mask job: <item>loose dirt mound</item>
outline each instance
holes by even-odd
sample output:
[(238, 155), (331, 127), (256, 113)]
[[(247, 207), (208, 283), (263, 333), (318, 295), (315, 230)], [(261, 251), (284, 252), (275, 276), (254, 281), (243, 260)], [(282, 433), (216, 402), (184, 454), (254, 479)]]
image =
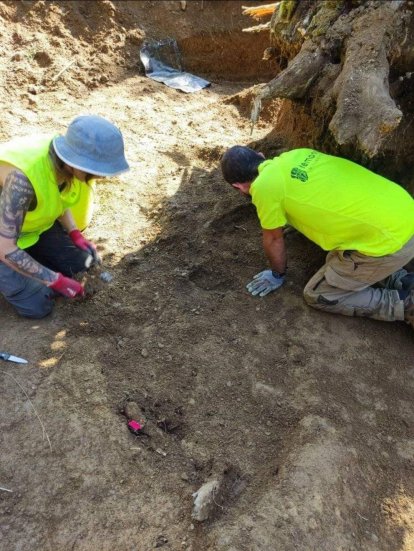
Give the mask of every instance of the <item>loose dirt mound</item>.
[[(412, 332), (404, 325), (328, 316), (305, 307), (300, 290), (323, 261), (322, 251), (296, 233), (289, 234), (289, 282), (279, 293), (258, 301), (245, 293), (244, 284), (266, 264), (260, 246), (260, 231), (253, 208), (224, 184), (217, 168), (221, 153), (227, 146), (250, 141), (250, 123), (230, 99), (246, 85), (227, 79), (257, 77), (248, 84), (267, 78), (270, 68), (261, 64), (262, 45), (239, 31), (250, 23), (240, 16), (242, 2), (188, 2), (184, 12), (180, 2), (5, 2), (1, 5), (2, 55), (2, 139), (36, 130), (61, 131), (79, 112), (94, 112), (115, 121), (124, 133), (131, 172), (98, 186), (99, 207), (87, 235), (96, 241), (113, 281), (105, 285), (92, 273), (86, 280), (95, 293), (83, 302), (60, 301), (52, 317), (37, 323), (20, 319), (1, 301), (2, 348), (29, 359), (29, 366), (1, 365), (0, 429), (4, 435), (0, 468), (1, 550), (60, 551), (146, 551), (154, 548), (223, 551), (303, 550), (408, 551), (414, 547), (413, 517), (414, 383)], [(137, 51), (143, 38), (160, 38), (173, 35), (183, 47), (185, 65), (214, 80), (210, 89), (187, 96), (146, 79), (140, 72)], [(213, 476), (224, 479), (224, 493), (218, 496), (209, 520), (200, 524), (191, 517), (192, 493)], [(128, 416), (145, 418), (144, 434), (136, 437), (126, 429)], [(272, 129), (270, 114), (255, 131), (254, 139), (264, 138)], [(218, 50), (224, 62), (212, 63)], [(76, 62), (55, 78), (73, 58)]]

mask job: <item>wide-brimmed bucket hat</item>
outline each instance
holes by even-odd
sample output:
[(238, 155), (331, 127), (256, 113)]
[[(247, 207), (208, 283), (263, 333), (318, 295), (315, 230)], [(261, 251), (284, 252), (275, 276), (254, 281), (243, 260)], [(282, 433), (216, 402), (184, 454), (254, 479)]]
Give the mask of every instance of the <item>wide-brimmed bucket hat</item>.
[(113, 176), (126, 171), (130, 168), (125, 158), (123, 137), (119, 129), (114, 125), (102, 117), (94, 115), (86, 115), (78, 117), (71, 122), (64, 136), (58, 136), (53, 139), (53, 145), (56, 153), (62, 161), (75, 168), (96, 176)]

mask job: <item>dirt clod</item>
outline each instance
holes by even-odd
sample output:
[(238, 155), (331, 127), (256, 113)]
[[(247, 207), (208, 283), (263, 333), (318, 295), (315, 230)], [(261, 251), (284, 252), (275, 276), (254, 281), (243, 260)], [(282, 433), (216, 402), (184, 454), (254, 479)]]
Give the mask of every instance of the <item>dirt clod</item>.
[(140, 407), (137, 403), (132, 401), (128, 401), (125, 406), (124, 410), (125, 414), (128, 419), (133, 419), (139, 421), (142, 426), (144, 424), (140, 421), (143, 419), (143, 415)]
[(34, 60), (37, 62), (40, 67), (47, 67), (51, 65), (52, 63), (52, 59), (49, 53), (45, 51), (37, 51), (34, 56)]
[(193, 494), (194, 502), (192, 517), (195, 520), (202, 522), (207, 520), (217, 505), (217, 501), (221, 487), (221, 482), (215, 478), (210, 480), (204, 484)]

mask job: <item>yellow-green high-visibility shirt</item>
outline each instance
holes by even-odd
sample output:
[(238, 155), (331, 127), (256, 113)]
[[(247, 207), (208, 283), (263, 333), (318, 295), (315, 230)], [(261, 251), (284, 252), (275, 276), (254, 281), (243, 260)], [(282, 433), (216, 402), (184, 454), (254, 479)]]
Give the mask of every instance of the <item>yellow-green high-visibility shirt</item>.
[(395, 183), (361, 166), (343, 158), (327, 155), (311, 149), (296, 149), (261, 163), (258, 168), (259, 174), (250, 187), (250, 193), (263, 229), (274, 229), (289, 224), (325, 250), (354, 250), (366, 255), (375, 257), (389, 255), (401, 249), (414, 235), (414, 199), (407, 191)]
[(35, 209), (26, 213), (20, 235), (16, 244), (23, 249), (27, 248), (36, 243), (43, 232), (50, 228), (66, 209), (74, 205), (79, 201), (82, 182), (73, 177), (71, 182), (63, 191), (59, 190), (55, 171), (49, 156), (49, 149), (53, 136), (36, 135), (28, 137), (18, 138), (0, 145), (0, 161), (13, 165), (26, 175), (33, 187), (36, 197), (36, 205)]

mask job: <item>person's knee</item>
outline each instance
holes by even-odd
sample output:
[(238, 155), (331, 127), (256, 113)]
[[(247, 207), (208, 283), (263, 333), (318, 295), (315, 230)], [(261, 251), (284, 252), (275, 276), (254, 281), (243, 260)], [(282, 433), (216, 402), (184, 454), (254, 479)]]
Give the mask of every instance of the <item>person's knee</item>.
[(40, 308), (34, 309), (29, 310), (24, 312), (19, 312), (22, 316), (27, 318), (34, 319), (41, 319), (47, 317), (52, 312), (53, 308), (53, 304), (51, 301), (50, 304), (43, 304)]
[(18, 314), (24, 317), (32, 319), (41, 319), (47, 316), (52, 312), (54, 304), (53, 300), (52, 295), (48, 289), (47, 292), (41, 292), (36, 294), (32, 296), (23, 304), (15, 305), (17, 310)]
[(339, 299), (329, 299), (324, 296), (320, 294), (315, 293), (312, 289), (305, 287), (303, 294), (304, 299), (307, 304), (313, 308), (326, 311), (335, 313), (338, 312), (339, 306)]

